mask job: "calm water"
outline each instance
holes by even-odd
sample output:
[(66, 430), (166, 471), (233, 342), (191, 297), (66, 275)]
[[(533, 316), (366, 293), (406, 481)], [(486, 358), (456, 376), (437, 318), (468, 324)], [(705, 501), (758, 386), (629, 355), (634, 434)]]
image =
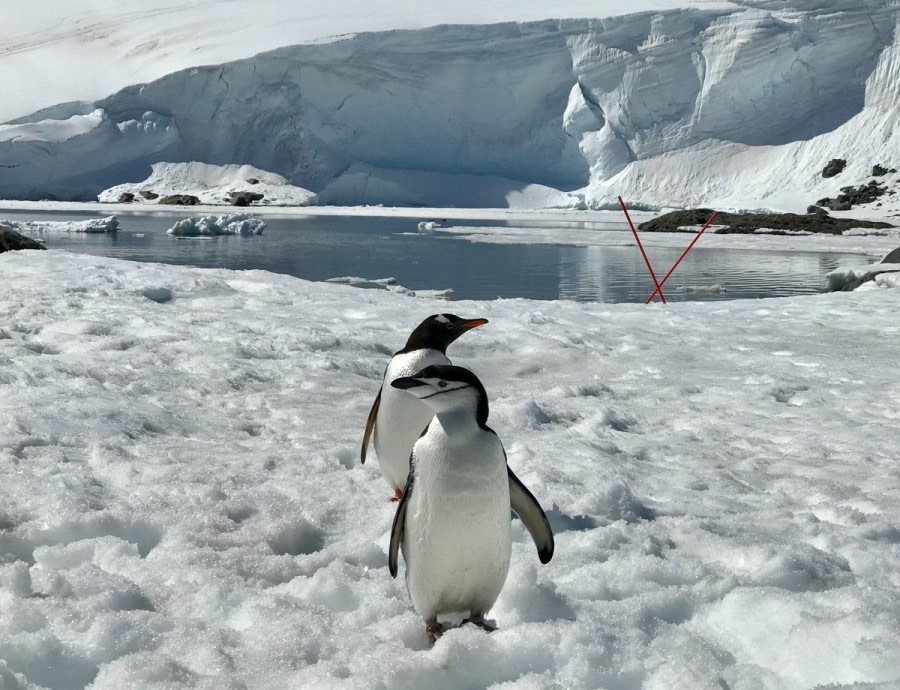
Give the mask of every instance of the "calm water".
[[(165, 233), (180, 218), (196, 215), (189, 212), (118, 214), (121, 229), (115, 235), (56, 232), (31, 233), (52, 248), (138, 261), (236, 269), (261, 269), (313, 280), (350, 276), (374, 279), (391, 277), (410, 289), (453, 289), (453, 299), (533, 298), (609, 302), (642, 302), (654, 288), (636, 247), (582, 247), (475, 243), (446, 234), (417, 232), (418, 219), (346, 217), (264, 217), (268, 225), (262, 236), (228, 236), (209, 239), (177, 239)], [(809, 294), (823, 291), (825, 274), (839, 266), (864, 266), (873, 259), (859, 255), (813, 252), (760, 252), (699, 248), (695, 247), (663, 288), (668, 301), (736, 299)], [(0, 211), (0, 217), (15, 220), (82, 220), (98, 214)], [(653, 247), (647, 250), (660, 278), (680, 254), (680, 250)], [(595, 226), (598, 232), (628, 232), (624, 223), (620, 226)], [(725, 292), (703, 292), (712, 285), (724, 286)], [(480, 223), (464, 221), (469, 227)], [(481, 223), (496, 226), (502, 222)]]

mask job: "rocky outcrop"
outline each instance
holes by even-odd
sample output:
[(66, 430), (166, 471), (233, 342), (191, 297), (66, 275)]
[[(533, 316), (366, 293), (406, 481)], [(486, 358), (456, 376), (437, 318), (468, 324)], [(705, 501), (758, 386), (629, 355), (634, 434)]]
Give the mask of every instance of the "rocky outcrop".
[(145, 190), (140, 191), (140, 195), (144, 198), (148, 200), (154, 200), (159, 198), (159, 194), (152, 191)]
[(821, 175), (825, 178), (833, 177), (840, 173), (846, 167), (847, 161), (844, 159), (832, 159), (824, 168)]
[(159, 199), (158, 204), (169, 205), (198, 205), (200, 202), (199, 198), (193, 195), (187, 194), (176, 194), (163, 197)]
[[(736, 233), (741, 234), (750, 234), (763, 229), (773, 234), (790, 234), (802, 232), (834, 234), (839, 234), (852, 228), (891, 228), (895, 226), (884, 222), (832, 217), (826, 213), (814, 212), (803, 215), (789, 213), (747, 214), (721, 213), (716, 216), (714, 232), (720, 234)], [(668, 213), (645, 223), (640, 224), (639, 229), (647, 231), (694, 232), (697, 226), (703, 226), (713, 213), (711, 209), (694, 209)]]
[(260, 201), (264, 198), (264, 194), (255, 192), (243, 191), (233, 191), (228, 193), (228, 200), (231, 205), (243, 207), (244, 206), (248, 206), (254, 202)]
[(118, 203), (130, 203), (134, 201), (135, 197), (133, 193), (128, 192), (124, 192), (117, 199)]
[(872, 180), (867, 184), (856, 187), (852, 186), (847, 186), (840, 189), (841, 193), (835, 198), (826, 197), (818, 200), (817, 205), (826, 207), (834, 211), (840, 211), (849, 210), (855, 205), (865, 204), (873, 202), (879, 197), (885, 194), (889, 189), (877, 180)]
[(0, 253), (16, 250), (29, 249), (37, 249), (42, 250), (47, 248), (42, 243), (23, 235), (4, 225), (0, 225)]

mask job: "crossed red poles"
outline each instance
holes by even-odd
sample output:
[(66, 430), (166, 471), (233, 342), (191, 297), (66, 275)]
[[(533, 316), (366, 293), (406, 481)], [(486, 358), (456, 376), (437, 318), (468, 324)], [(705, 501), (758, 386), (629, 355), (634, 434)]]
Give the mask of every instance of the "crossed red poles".
[(657, 294), (663, 303), (667, 303), (664, 295), (662, 291), (662, 287), (697, 241), (717, 216), (717, 212), (713, 212), (709, 219), (668, 271), (661, 282), (657, 280), (657, 278), (644, 249), (641, 241), (622, 198), (618, 197), (619, 204), (622, 208), (635, 239), (655, 286), (655, 290), (651, 294), (645, 301), (645, 304), (650, 303)]

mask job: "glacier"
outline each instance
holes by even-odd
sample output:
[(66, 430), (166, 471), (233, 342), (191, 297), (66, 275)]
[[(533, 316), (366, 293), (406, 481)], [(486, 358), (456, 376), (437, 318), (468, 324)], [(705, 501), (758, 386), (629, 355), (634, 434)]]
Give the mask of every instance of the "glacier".
[[(219, 65), (188, 68), (90, 103), (60, 104), (0, 126), (0, 198), (90, 200), (109, 187), (146, 179), (154, 164), (196, 162), (218, 166), (247, 165), (285, 177), (290, 184), (316, 193), (320, 203), (340, 205), (487, 206), (611, 207), (616, 195), (646, 206), (714, 204), (729, 208), (767, 207), (791, 210), (867, 177), (874, 163), (900, 163), (898, 108), (900, 72), (900, 1), (772, 1), (687, 6), (606, 17), (442, 26), (360, 33), (328, 42), (289, 46)], [(823, 180), (820, 169), (831, 158), (847, 158), (848, 166), (838, 178)]]

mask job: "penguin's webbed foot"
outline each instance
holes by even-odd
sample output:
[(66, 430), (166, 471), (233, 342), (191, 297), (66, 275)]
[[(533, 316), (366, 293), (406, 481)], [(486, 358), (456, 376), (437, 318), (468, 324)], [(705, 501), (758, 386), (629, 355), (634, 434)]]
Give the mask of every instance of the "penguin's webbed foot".
[(489, 633), (498, 630), (497, 626), (485, 620), (482, 613), (473, 613), (461, 623), (464, 624), (470, 623), (484, 630)]
[(426, 628), (426, 632), (430, 644), (434, 645), (438, 639), (442, 636), (444, 629), (441, 623), (438, 622), (436, 616), (425, 620)]
[(393, 495), (387, 499), (389, 503), (390, 502), (398, 502), (402, 499), (404, 494), (403, 490), (399, 488), (395, 488), (395, 491)]

